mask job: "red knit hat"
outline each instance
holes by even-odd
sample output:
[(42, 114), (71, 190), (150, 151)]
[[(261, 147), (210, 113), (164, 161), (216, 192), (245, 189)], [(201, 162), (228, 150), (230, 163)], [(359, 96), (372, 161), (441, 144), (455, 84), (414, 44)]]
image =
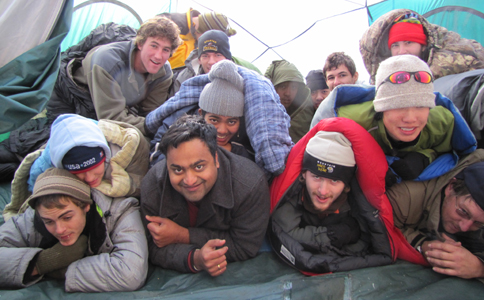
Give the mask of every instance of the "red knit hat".
[(391, 45), (396, 42), (403, 41), (410, 41), (418, 43), (423, 45), (427, 45), (427, 37), (424, 32), (422, 24), (417, 23), (405, 22), (399, 22), (394, 24), (391, 28), (389, 32), (388, 46), (391, 50)]

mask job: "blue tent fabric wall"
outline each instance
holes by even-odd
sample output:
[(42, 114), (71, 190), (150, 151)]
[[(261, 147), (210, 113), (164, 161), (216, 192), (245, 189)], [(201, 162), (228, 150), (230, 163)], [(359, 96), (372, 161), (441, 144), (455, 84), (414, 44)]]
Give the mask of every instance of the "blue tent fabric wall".
[(444, 27), (451, 31), (458, 32), (463, 38), (474, 39), (484, 46), (484, 37), (481, 32), (484, 32), (484, 1), (462, 0), (442, 0), (438, 1), (428, 0), (387, 0), (368, 7), (369, 17), (368, 15), (369, 25), (370, 25), (384, 14), (392, 10), (403, 8), (410, 9), (422, 15), (431, 23), (439, 25)]
[(72, 27), (69, 33), (64, 40), (61, 46), (61, 50), (63, 51), (78, 43), (94, 29), (100, 25), (111, 22), (127, 25), (133, 28), (138, 29), (143, 21), (150, 17), (162, 12), (171, 12), (171, 0), (161, 0), (156, 2), (156, 9), (149, 11), (149, 14), (143, 13), (149, 5), (143, 1), (115, 1), (93, 0), (87, 1), (76, 1), (72, 14), (72, 23), (77, 25)]
[(73, 0), (66, 0), (62, 11), (48, 40), (20, 55), (0, 68), (0, 133), (7, 133), (17, 128), (42, 111), (50, 97), (52, 91), (58, 74), (60, 59), (60, 45), (70, 28)]

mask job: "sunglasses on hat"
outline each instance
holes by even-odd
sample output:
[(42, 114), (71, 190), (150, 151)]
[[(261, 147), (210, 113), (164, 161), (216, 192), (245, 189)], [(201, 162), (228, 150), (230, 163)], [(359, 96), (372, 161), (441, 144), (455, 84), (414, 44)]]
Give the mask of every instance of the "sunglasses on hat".
[(408, 72), (406, 71), (399, 71), (392, 74), (386, 79), (385, 78), (384, 82), (389, 82), (395, 84), (401, 84), (409, 81), (410, 80), (412, 75), (413, 75), (416, 81), (422, 83), (427, 84), (433, 81), (432, 75), (429, 73), (425, 71)]
[(399, 71), (392, 74), (382, 81), (378, 88), (382, 86), (385, 82), (389, 82), (393, 84), (402, 84), (407, 82), (411, 79), (412, 75), (417, 82), (425, 84), (429, 84), (429, 83), (433, 82), (433, 80), (432, 76), (429, 72), (425, 71), (408, 72), (406, 71)]

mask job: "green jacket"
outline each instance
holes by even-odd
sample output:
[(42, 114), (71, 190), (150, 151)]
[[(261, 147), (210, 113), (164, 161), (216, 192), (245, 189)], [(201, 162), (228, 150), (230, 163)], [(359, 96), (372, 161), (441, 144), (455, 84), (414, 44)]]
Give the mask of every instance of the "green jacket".
[[(427, 37), (427, 50), (423, 58), (429, 66), (435, 79), (448, 75), (461, 73), (472, 70), (480, 69), (484, 68), (484, 49), (481, 44), (476, 41), (463, 38), (456, 32), (449, 31), (445, 28), (428, 22), (425, 18), (419, 15), (419, 19), (422, 24)], [(367, 30), (363, 35), (360, 41), (360, 50), (366, 68), (371, 76), (370, 81), (374, 85), (377, 69), (382, 61), (391, 56), (391, 53), (387, 45), (388, 39), (388, 33), (396, 17), (413, 11), (406, 9), (398, 9), (389, 12), (377, 19)]]
[[(420, 135), (419, 140), (414, 146), (407, 147), (400, 150), (411, 152), (418, 152), (423, 154), (428, 157), (430, 162), (441, 154), (449, 152), (453, 149), (451, 143), (454, 125), (454, 117), (451, 112), (444, 107), (440, 106), (436, 106), (430, 110), (427, 124), (423, 129)], [(373, 101), (368, 101), (363, 103), (343, 106), (338, 109), (338, 117), (345, 117), (355, 121), (368, 131), (382, 148), (386, 155), (396, 156), (396, 150), (392, 148), (387, 136), (386, 131), (382, 120), (375, 120), (375, 111), (373, 105)]]
[(306, 85), (303, 77), (294, 64), (284, 60), (276, 60), (278, 61), (273, 61), (264, 74), (265, 77), (269, 78), (274, 86), (287, 81), (299, 82), (299, 88), (295, 99), (288, 109), (286, 109), (291, 118), (291, 121), (289, 130), (289, 134), (293, 142), (296, 143), (309, 131), (311, 121), (315, 112), (315, 110), (310, 95), (311, 94), (309, 89)]

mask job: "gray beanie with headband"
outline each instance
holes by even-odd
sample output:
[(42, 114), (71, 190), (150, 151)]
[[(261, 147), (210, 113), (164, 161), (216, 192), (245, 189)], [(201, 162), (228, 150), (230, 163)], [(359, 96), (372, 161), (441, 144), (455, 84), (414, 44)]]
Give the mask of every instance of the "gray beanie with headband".
[(315, 136), (311, 138), (306, 146), (306, 148), (303, 159), (303, 170), (308, 170), (317, 175), (335, 180), (341, 180), (348, 186), (353, 177), (356, 169), (356, 163), (351, 143), (342, 133), (336, 132), (331, 132), (319, 131)]
[(433, 83), (424, 84), (416, 81), (412, 74), (410, 80), (404, 83), (396, 84), (384, 81), (391, 75), (396, 72), (403, 71), (412, 72), (421, 71), (425, 71), (432, 74), (427, 64), (419, 58), (413, 55), (406, 54), (397, 56), (390, 57), (381, 63), (377, 71), (376, 78), (376, 94), (373, 103), (376, 112), (381, 112), (394, 109), (413, 107), (427, 107), (431, 108), (435, 107), (435, 95), (433, 92)]
[(206, 85), (200, 94), (199, 105), (201, 109), (207, 112), (223, 116), (236, 117), (242, 117), (244, 114), (244, 79), (238, 74), (237, 67), (231, 60), (223, 60), (213, 65), (208, 75), (211, 82)]

